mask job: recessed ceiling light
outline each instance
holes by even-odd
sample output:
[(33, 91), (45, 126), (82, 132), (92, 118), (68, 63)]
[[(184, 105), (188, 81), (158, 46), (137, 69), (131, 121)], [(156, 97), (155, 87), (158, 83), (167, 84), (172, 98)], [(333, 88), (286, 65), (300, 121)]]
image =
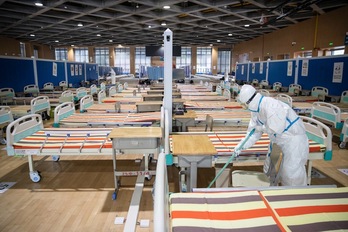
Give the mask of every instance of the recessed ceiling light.
[(170, 6), (168, 5), (163, 6), (164, 9), (170, 9)]
[(58, 41), (60, 40), (55, 40), (56, 43), (60, 42)]
[(110, 39), (109, 42), (113, 42), (114, 41)]
[(35, 34), (30, 34), (31, 37), (35, 37)]
[(84, 25), (82, 23), (78, 23), (77, 26), (82, 27)]
[(74, 47), (76, 45), (71, 45), (71, 47)]
[(162, 26), (166, 26), (166, 23), (164, 22), (161, 23)]
[(251, 25), (247, 24), (245, 25), (243, 26), (245, 27), (249, 27)]
[(221, 42), (221, 40), (217, 40), (217, 42)]
[(99, 37), (102, 35), (98, 34), (96, 35)]
[(148, 24), (148, 28), (151, 28), (153, 26), (149, 25)]
[(232, 36), (234, 34), (230, 33), (229, 32), (228, 36)]
[(42, 3), (38, 1), (39, 2), (35, 2), (35, 5), (41, 7), (44, 5)]

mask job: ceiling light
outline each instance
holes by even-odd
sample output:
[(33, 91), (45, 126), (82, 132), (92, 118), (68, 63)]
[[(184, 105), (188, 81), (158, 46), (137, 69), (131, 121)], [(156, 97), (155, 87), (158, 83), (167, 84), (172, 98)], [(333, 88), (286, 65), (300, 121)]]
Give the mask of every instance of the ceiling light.
[(163, 6), (164, 9), (170, 9), (170, 6), (168, 5)]
[(77, 25), (78, 27), (82, 27), (84, 25), (82, 23), (78, 23)]
[(35, 34), (30, 34), (31, 37), (35, 37)]
[(153, 26), (149, 25), (148, 24), (148, 28), (151, 28)]
[(60, 42), (58, 41), (60, 40), (55, 40), (56, 43)]
[(229, 32), (228, 36), (232, 36), (234, 34), (230, 33)]
[(217, 42), (221, 42), (221, 40), (217, 40)]
[(41, 7), (44, 5), (39, 1), (38, 1), (34, 3), (36, 4), (34, 5)]
[(76, 45), (71, 45), (71, 47), (74, 47)]
[(99, 37), (102, 35), (98, 34), (96, 35)]
[(162, 26), (166, 26), (166, 23), (164, 22), (161, 23)]
[(243, 26), (245, 27), (249, 27), (251, 25), (247, 24), (245, 25)]
[(114, 41), (110, 39), (109, 42), (113, 42)]

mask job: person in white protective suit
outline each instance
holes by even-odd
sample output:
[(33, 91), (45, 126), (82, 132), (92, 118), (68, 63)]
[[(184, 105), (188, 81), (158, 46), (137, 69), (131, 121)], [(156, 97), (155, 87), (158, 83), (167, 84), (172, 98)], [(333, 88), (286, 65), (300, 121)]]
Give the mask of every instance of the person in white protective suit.
[(292, 109), (290, 106), (283, 102), (271, 97), (266, 97), (256, 92), (255, 88), (250, 85), (243, 85), (237, 99), (244, 109), (251, 111), (251, 117), (248, 128), (248, 133), (255, 128), (254, 132), (245, 143), (242, 148), (243, 140), (236, 146), (235, 151), (237, 157), (243, 149), (244, 150), (255, 144), (255, 142), (259, 140), (263, 132), (267, 133), (272, 143), (276, 143), (281, 148), (283, 155), (283, 162), (282, 167), (279, 171), (280, 179), (281, 184), (285, 186), (302, 186), (307, 185), (307, 178), (305, 165), (308, 159), (309, 147), (308, 139), (304, 125), (301, 119)]

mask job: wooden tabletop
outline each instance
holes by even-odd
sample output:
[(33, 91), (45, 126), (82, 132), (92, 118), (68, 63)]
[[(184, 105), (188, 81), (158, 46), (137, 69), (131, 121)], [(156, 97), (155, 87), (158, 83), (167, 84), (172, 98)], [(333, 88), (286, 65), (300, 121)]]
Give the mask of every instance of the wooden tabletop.
[(192, 155), (190, 156), (199, 155), (216, 155), (217, 153), (216, 149), (207, 135), (172, 135), (173, 156), (174, 155)]
[(137, 102), (136, 105), (162, 105), (163, 103), (163, 101), (146, 101), (142, 102)]
[(161, 138), (162, 136), (162, 131), (160, 127), (120, 127), (116, 128), (113, 128), (108, 137), (109, 138), (111, 139), (116, 138)]
[(175, 119), (186, 118), (196, 118), (196, 116), (197, 116), (195, 111), (191, 110), (190, 110), (185, 113), (183, 114), (185, 115), (173, 115), (174, 120)]

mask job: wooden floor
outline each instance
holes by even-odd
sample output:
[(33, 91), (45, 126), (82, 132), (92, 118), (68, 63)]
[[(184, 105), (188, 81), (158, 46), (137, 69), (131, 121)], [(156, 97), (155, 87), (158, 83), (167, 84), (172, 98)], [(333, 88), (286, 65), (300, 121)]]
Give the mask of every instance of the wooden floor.
[[(0, 182), (17, 182), (5, 193), (0, 194), (0, 231), (11, 231), (40, 232), (77, 231), (90, 232), (123, 231), (123, 226), (114, 224), (115, 217), (126, 217), (132, 195), (135, 178), (131, 177), (121, 178), (121, 188), (115, 201), (112, 198), (114, 187), (112, 158), (108, 156), (62, 156), (59, 162), (52, 161), (50, 157), (35, 157), (35, 168), (41, 172), (42, 178), (39, 183), (33, 183), (29, 178), (27, 157), (11, 157), (7, 155), (2, 144), (0, 154)], [(314, 161), (314, 168), (318, 171), (312, 180), (312, 185), (333, 184), (340, 186), (348, 186), (348, 177), (337, 169), (348, 169), (348, 149), (340, 149), (334, 141), (333, 161)], [(142, 198), (138, 220), (143, 219), (150, 219), (150, 228), (142, 228), (138, 226), (137, 231), (153, 231), (153, 200), (151, 192), (154, 178), (146, 182)], [(199, 169), (198, 178), (198, 187), (207, 187), (214, 176), (214, 168)], [(139, 164), (126, 156), (119, 156), (118, 170), (138, 169)], [(170, 191), (178, 191), (178, 168), (169, 166)], [(235, 169), (249, 169), (261, 170), (262, 166), (235, 166)], [(338, 137), (333, 140), (338, 142)]]

